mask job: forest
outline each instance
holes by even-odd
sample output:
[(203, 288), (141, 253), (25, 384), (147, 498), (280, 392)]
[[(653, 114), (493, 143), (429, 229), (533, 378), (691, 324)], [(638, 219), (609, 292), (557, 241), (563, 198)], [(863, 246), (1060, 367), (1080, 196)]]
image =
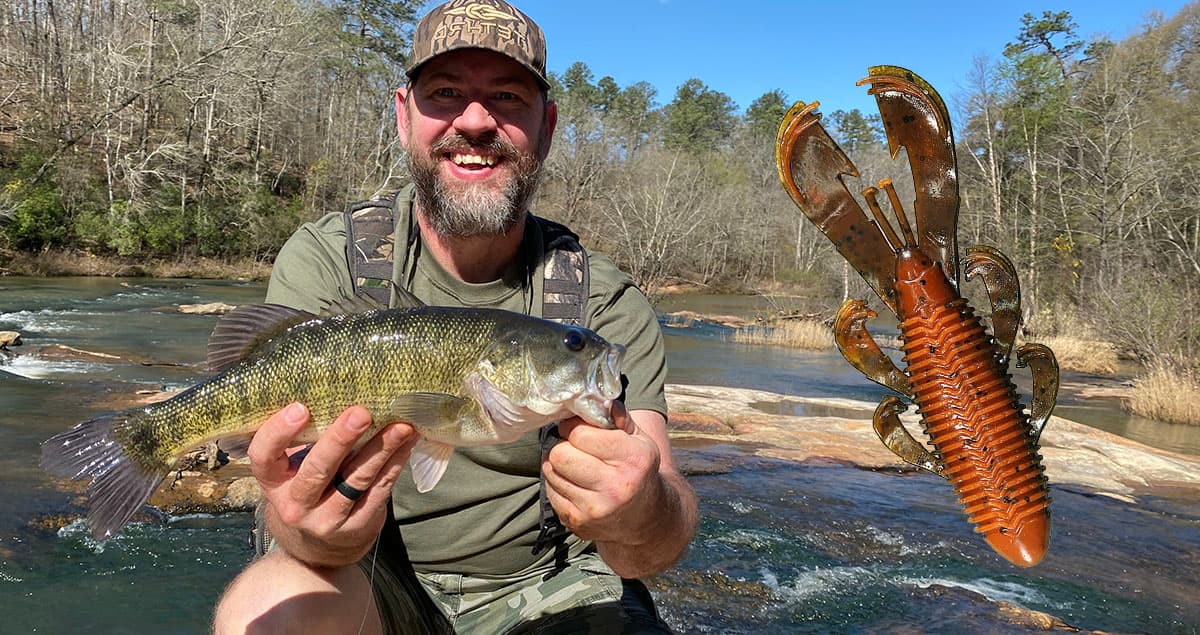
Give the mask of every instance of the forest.
[[(268, 262), (296, 226), (329, 210), (400, 187), (406, 178), (389, 95), (402, 83), (405, 51), (421, 2), (378, 0), (13, 0), (0, 4), (0, 270), (13, 254), (75, 253), (138, 259), (208, 258)], [(1200, 362), (1200, 217), (1200, 135), (1200, 66), (1200, 3), (1194, 1), (1174, 15), (1152, 17), (1122, 41), (1082, 40), (1069, 12), (1026, 14), (999, 57), (976, 57), (962, 94), (948, 103), (955, 123), (961, 202), (960, 243), (994, 245), (1019, 264), (1026, 321), (1031, 333), (1089, 332), (1148, 365), (1172, 368), (1194, 377)], [(830, 311), (847, 294), (865, 297), (865, 286), (848, 272), (828, 241), (803, 218), (779, 185), (772, 152), (777, 126), (791, 102), (782, 90), (769, 91), (743, 108), (697, 77), (664, 96), (644, 81), (623, 86), (577, 62), (551, 80), (560, 120), (534, 210), (573, 227), (588, 245), (611, 254), (652, 296), (671, 284), (699, 285), (721, 291), (803, 294)], [(854, 110), (824, 113), (824, 123), (871, 182), (893, 170), (877, 116)]]

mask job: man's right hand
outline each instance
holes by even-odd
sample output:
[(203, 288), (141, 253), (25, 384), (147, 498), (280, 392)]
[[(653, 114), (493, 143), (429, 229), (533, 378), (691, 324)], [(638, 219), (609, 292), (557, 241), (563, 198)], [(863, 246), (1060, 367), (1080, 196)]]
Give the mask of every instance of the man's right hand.
[[(271, 416), (256, 433), (248, 449), (252, 470), (268, 503), (267, 524), (279, 547), (293, 557), (313, 567), (339, 567), (352, 564), (369, 552), (387, 517), (386, 507), (391, 491), (419, 436), (410, 424), (404, 423), (391, 424), (379, 431), (355, 453), (354, 448), (372, 424), (371, 414), (359, 405), (348, 408), (324, 431), (304, 456), (302, 448), (294, 446), (294, 440), (310, 421), (309, 411), (303, 404), (293, 403)], [(339, 474), (346, 484), (365, 493), (355, 501), (335, 489), (334, 485)]]

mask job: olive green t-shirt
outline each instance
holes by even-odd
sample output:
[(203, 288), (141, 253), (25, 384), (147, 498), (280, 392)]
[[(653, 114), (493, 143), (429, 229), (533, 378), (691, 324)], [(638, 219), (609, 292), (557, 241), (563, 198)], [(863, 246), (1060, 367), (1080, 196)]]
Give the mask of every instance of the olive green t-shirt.
[[(417, 493), (407, 467), (393, 490), (393, 508), (412, 562), (417, 571), (505, 576), (549, 565), (554, 554), (531, 555), (539, 524), (540, 448), (536, 431), (511, 444), (456, 449), (444, 477), (430, 493)], [(624, 401), (629, 410), (645, 409), (667, 414), (664, 390), (666, 363), (662, 337), (652, 307), (638, 288), (606, 256), (589, 252), (589, 293), (583, 324), (612, 342), (627, 346), (622, 370), (627, 380)], [(542, 288), (542, 239), (539, 225), (529, 218), (520, 257), (500, 280), (481, 284), (465, 283), (445, 271), (426, 249), (422, 240), (406, 241), (407, 233), (417, 230), (411, 221), (412, 186), (401, 191), (397, 199), (395, 249), (405, 251), (405, 269), (395, 271), (394, 279), (428, 305), (499, 308), (533, 315), (540, 313)], [(287, 242), (276, 259), (265, 300), (317, 313), (331, 301), (352, 297), (353, 288), (346, 250), (345, 216), (335, 212), (301, 227)], [(588, 545), (571, 535), (567, 542), (572, 557)]]

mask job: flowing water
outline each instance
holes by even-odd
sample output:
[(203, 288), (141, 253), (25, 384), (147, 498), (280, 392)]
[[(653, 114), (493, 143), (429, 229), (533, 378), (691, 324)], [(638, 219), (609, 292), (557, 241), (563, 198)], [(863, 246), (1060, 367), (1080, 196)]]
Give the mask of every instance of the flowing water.
[[(1142, 497), (1136, 506), (1053, 484), (1055, 526), (1050, 555), (1032, 570), (1019, 570), (998, 559), (966, 525), (949, 488), (937, 477), (878, 472), (819, 462), (800, 464), (756, 458), (735, 447), (681, 446), (689, 461), (730, 467), (696, 472), (689, 478), (702, 500), (703, 527), (684, 562), (652, 581), (664, 615), (678, 631), (687, 633), (928, 632), (1023, 632), (997, 616), (996, 600), (1050, 613), (1077, 627), (1118, 632), (1195, 633), (1200, 624), (1200, 502)], [(95, 543), (78, 520), (53, 531), (54, 517), (79, 511), (75, 497), (53, 486), (36, 467), (40, 441), (100, 411), (109, 396), (184, 386), (199, 379), (205, 341), (216, 317), (178, 314), (174, 305), (216, 301), (240, 304), (261, 299), (260, 284), (162, 280), (0, 278), (0, 330), (20, 330), (26, 346), (0, 365), (0, 530), (0, 632), (85, 633), (204, 632), (219, 591), (248, 560), (246, 514), (170, 518), (158, 523), (135, 523), (106, 544)], [(672, 382), (740, 386), (802, 396), (833, 396), (871, 401), (883, 394), (832, 353), (814, 353), (726, 343), (721, 328), (703, 326), (687, 329), (666, 328)], [(1058, 413), (1085, 412), (1084, 420), (1157, 446), (1200, 455), (1200, 432), (1131, 419), (1113, 405), (1075, 400), (1068, 394)], [(122, 360), (61, 356), (52, 344), (119, 356)]]

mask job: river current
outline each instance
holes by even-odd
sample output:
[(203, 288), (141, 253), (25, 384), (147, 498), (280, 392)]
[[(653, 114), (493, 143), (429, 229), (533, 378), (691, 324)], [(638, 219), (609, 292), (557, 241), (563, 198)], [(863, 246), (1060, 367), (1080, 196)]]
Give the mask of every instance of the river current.
[[(1196, 633), (1200, 626), (1200, 501), (1145, 497), (1132, 504), (1051, 483), (1055, 531), (1046, 561), (1030, 570), (1017, 569), (995, 556), (965, 522), (949, 488), (935, 476), (872, 471), (826, 462), (795, 463), (757, 458), (730, 446), (681, 446), (690, 459), (730, 468), (695, 472), (688, 478), (702, 499), (702, 527), (685, 560), (650, 582), (665, 618), (680, 633), (967, 632), (1024, 632), (1029, 629), (1000, 616), (1002, 602), (1048, 613), (1077, 628), (1115, 632)], [(263, 286), (255, 283), (95, 278), (0, 278), (0, 330), (20, 330), (26, 347), (0, 366), (0, 539), (0, 632), (83, 633), (207, 632), (212, 607), (222, 588), (249, 559), (246, 514), (176, 517), (134, 524), (106, 544), (93, 541), (79, 520), (55, 530), (47, 519), (80, 512), (76, 497), (53, 486), (37, 467), (40, 442), (102, 411), (108, 396), (187, 386), (202, 377), (203, 348), (216, 317), (178, 314), (176, 305), (218, 301), (241, 305), (262, 299)], [(883, 393), (832, 353), (815, 353), (727, 343), (721, 328), (666, 328), (671, 383), (733, 385), (801, 396), (830, 396), (873, 401)], [(1181, 429), (1127, 417), (1114, 404), (1066, 396), (1057, 413), (1166, 449), (1200, 455), (1200, 429)], [(109, 354), (121, 359), (59, 357), (51, 344)]]

